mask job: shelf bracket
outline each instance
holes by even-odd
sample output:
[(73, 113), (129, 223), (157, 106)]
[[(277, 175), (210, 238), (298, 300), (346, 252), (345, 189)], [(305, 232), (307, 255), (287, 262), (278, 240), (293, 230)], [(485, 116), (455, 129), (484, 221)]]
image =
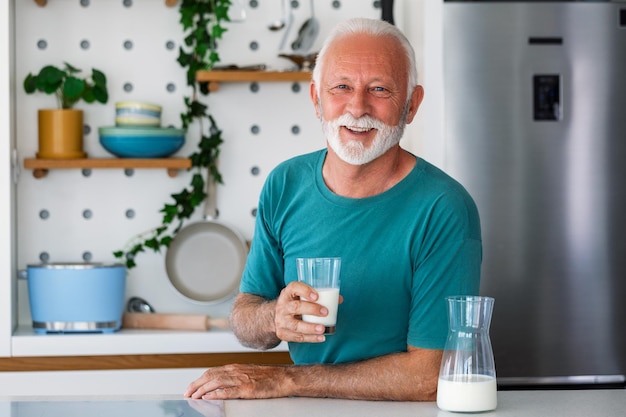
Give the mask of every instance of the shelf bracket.
[[(32, 174), (35, 179), (40, 179), (45, 178), (48, 174), (49, 170), (48, 169), (40, 168), (34, 168)], [(177, 177), (180, 170), (179, 168), (168, 168), (166, 169), (167, 175), (171, 178), (175, 178)]]
[[(173, 7), (177, 5), (178, 1), (179, 0), (165, 0), (165, 5), (168, 7)], [(41, 7), (45, 7), (47, 4), (47, 0), (34, 0), (37, 5)]]
[(215, 81), (209, 81), (208, 84), (208, 88), (209, 92), (215, 92), (219, 91), (220, 87), (220, 86), (219, 82)]
[(48, 169), (39, 168), (35, 168), (34, 170), (33, 168), (33, 177), (37, 179), (45, 178), (46, 177), (48, 173)]

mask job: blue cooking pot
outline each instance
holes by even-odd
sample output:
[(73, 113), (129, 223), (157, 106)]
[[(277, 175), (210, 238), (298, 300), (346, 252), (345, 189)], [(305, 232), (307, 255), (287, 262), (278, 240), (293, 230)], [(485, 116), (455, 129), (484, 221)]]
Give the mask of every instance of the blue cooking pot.
[(126, 279), (126, 267), (120, 264), (78, 263), (46, 263), (48, 264), (28, 265), (27, 272), (29, 299), (34, 331), (38, 333), (60, 333), (95, 332), (108, 333), (120, 330), (124, 306)]

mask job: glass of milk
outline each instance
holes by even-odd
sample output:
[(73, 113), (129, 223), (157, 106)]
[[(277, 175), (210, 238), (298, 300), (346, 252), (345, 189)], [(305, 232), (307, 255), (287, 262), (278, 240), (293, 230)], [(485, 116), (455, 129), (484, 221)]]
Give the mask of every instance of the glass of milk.
[(324, 317), (311, 315), (303, 315), (302, 320), (306, 322), (321, 324), (325, 325), (325, 334), (334, 334), (336, 329), (336, 324), (339, 295), (341, 258), (337, 257), (326, 257), (322, 258), (296, 258), (297, 268), (298, 280), (310, 286), (315, 289), (319, 296), (317, 303), (324, 306), (328, 309), (328, 315)]
[(437, 399), (437, 404), (440, 409), (453, 412), (479, 412), (493, 410), (497, 407), (497, 388), (494, 358), (489, 333), (489, 328), (493, 309), (494, 299), (489, 297), (471, 296), (447, 296), (449, 325), (449, 331), (443, 355), (438, 384)]

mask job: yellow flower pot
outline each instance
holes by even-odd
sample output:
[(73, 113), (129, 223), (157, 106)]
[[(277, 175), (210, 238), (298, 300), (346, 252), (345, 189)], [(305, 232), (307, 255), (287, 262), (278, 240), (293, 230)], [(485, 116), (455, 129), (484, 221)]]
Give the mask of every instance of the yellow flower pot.
[(84, 158), (88, 155), (83, 151), (83, 111), (74, 109), (43, 109), (38, 111), (38, 125), (39, 133), (38, 138), (39, 150), (37, 154), (37, 158), (46, 159), (75, 159)]

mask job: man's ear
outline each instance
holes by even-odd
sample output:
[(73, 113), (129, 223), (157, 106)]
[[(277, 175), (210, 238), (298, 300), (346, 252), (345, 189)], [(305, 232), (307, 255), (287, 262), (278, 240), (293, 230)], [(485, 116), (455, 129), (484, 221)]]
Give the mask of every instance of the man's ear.
[(419, 108), (424, 97), (424, 90), (421, 85), (417, 85), (413, 90), (409, 106), (409, 110), (407, 114), (406, 123), (408, 124), (412, 122)]
[(319, 120), (321, 118), (321, 114), (319, 112), (320, 107), (319, 104), (319, 96), (317, 93), (317, 89), (315, 84), (313, 80), (310, 83), (310, 92), (309, 90), (311, 100), (314, 106), (316, 116)]

